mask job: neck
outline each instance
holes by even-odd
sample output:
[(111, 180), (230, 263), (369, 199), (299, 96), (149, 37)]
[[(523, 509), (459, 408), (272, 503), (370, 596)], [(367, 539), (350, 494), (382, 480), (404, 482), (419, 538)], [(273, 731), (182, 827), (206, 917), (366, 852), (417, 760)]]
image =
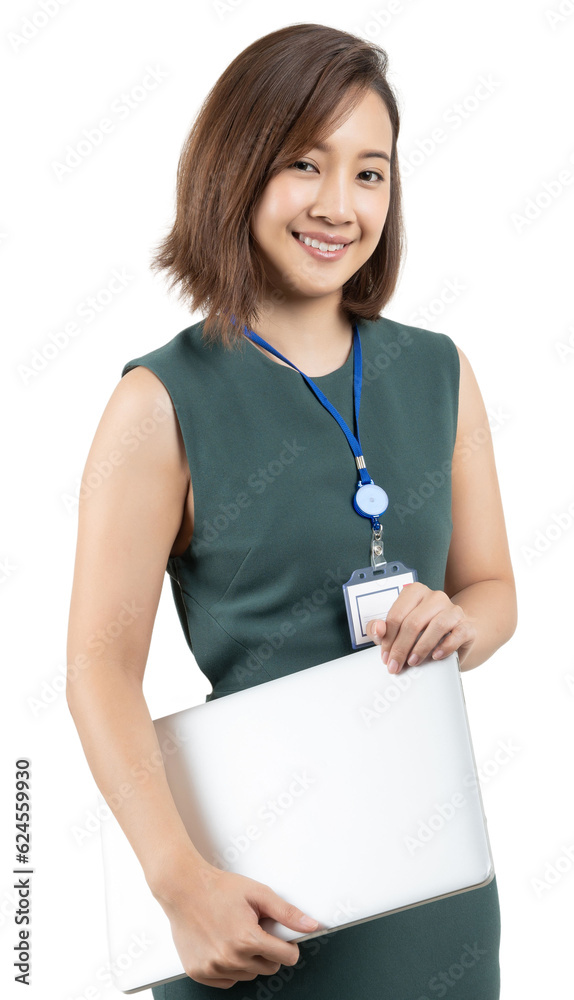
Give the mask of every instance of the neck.
[[(352, 350), (353, 340), (353, 328), (349, 319), (340, 313), (325, 315), (325, 311), (307, 309), (298, 311), (291, 308), (287, 311), (274, 305), (271, 315), (267, 315), (261, 323), (256, 323), (251, 329), (310, 377), (328, 374), (343, 366)], [(286, 364), (270, 352), (251, 341), (252, 344), (278, 364)]]

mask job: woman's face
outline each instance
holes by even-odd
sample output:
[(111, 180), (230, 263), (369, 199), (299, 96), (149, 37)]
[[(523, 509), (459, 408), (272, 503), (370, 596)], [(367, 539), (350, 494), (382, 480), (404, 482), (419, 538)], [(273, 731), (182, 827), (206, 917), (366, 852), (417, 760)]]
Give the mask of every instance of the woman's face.
[[(326, 139), (323, 148), (315, 147), (293, 164), (281, 171), (267, 183), (254, 214), (251, 231), (260, 248), (270, 286), (281, 290), (286, 298), (317, 297), (335, 294), (339, 300), (341, 287), (369, 259), (379, 242), (389, 208), (390, 190), (390, 160), (392, 148), (392, 128), (385, 104), (375, 91), (369, 91), (343, 124)], [(313, 250), (300, 242), (299, 233), (331, 245), (345, 241), (346, 246), (338, 251)]]

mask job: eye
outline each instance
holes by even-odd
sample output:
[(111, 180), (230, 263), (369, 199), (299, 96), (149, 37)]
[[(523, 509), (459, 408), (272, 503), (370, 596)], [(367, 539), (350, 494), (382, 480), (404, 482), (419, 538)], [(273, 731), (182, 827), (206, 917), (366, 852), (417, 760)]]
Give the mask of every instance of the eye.
[[(307, 161), (299, 160), (292, 164), (293, 167), (299, 166), (297, 165), (309, 166), (313, 167), (313, 164), (308, 163)], [(308, 171), (304, 171), (302, 172), (306, 172)]]
[(362, 171), (363, 174), (369, 174), (373, 175), (373, 177), (381, 181), (384, 181), (384, 177), (376, 171), (368, 170)]
[[(384, 177), (379, 172), (371, 170), (365, 170), (360, 173), (363, 174), (371, 174), (374, 180), (368, 181), (369, 184), (374, 186), (377, 182), (377, 181), (384, 182)], [(299, 166), (306, 167), (310, 167), (316, 170), (315, 166), (307, 161), (299, 160), (294, 162), (291, 166), (293, 169)], [(298, 172), (309, 172), (308, 170), (302, 170)]]

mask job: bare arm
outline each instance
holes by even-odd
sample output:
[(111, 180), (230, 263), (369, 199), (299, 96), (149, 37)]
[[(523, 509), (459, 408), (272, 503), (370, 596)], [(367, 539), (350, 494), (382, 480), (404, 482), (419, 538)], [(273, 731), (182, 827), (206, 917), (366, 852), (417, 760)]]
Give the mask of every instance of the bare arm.
[[(113, 392), (100, 421), (86, 462), (85, 476), (98, 461), (111, 463), (114, 470), (80, 501), (77, 549), (69, 619), (67, 656), (69, 665), (66, 696), (90, 769), (101, 792), (128, 839), (144, 871), (148, 886), (170, 919), (172, 935), (186, 974), (201, 984), (227, 989), (238, 981), (276, 973), (282, 964), (293, 965), (299, 958), (299, 946), (264, 932), (258, 918), (264, 914), (302, 933), (317, 928), (317, 921), (305, 925), (303, 912), (265, 885), (236, 873), (223, 871), (204, 860), (189, 838), (171, 795), (155, 730), (144, 696), (142, 682), (168, 557), (185, 522), (186, 500), (191, 484), (183, 440), (171, 399), (161, 381), (142, 365), (127, 373)], [(144, 426), (147, 432), (137, 437), (130, 430)], [(155, 424), (148, 434), (150, 417)]]
[(457, 347), (460, 359), (459, 416), (452, 468), (452, 510), (453, 528), (445, 576), (445, 592), (453, 602), (464, 610), (466, 616), (475, 622), (477, 633), (475, 642), (467, 653), (459, 653), (461, 671), (470, 670), (481, 664), (513, 635), (517, 622), (517, 608), (516, 593), (491, 434), (486, 410), (475, 375), (465, 354)]
[[(72, 665), (78, 656), (78, 670), (69, 670), (66, 695), (94, 779), (129, 840), (141, 864), (151, 890), (160, 892), (164, 882), (170, 882), (171, 869), (185, 859), (199, 863), (203, 861), (191, 842), (176, 809), (166, 779), (155, 731), (141, 687), (167, 560), (181, 524), (190, 480), (183, 442), (171, 400), (161, 381), (148, 369), (138, 366), (119, 382), (105, 408), (87, 458), (83, 480), (97, 462), (109, 462), (114, 454), (113, 472), (80, 501), (76, 557), (69, 618), (67, 660)], [(139, 436), (132, 431), (143, 425), (154, 430)]]
[(513, 635), (517, 620), (516, 593), (488, 418), (479, 388), (468, 359), (458, 347), (460, 363), (459, 405), (457, 431), (452, 464), (452, 534), (446, 566), (444, 591), (433, 591), (418, 581), (401, 590), (384, 620), (372, 620), (368, 626), (367, 632), (381, 648), (381, 656), (391, 672), (397, 672), (407, 664), (415, 665), (429, 655), (448, 655), (457, 649), (461, 671), (473, 669), (485, 661)]

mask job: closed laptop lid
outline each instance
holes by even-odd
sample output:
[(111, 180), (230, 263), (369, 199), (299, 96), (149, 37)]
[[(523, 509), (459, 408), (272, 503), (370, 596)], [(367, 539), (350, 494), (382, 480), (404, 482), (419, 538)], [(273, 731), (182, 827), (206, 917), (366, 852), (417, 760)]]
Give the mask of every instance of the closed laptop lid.
[[(260, 922), (264, 929), (286, 940), (304, 940), (488, 883), (495, 876), (456, 653), (391, 675), (382, 663), (379, 646), (371, 647), (154, 720), (172, 795), (193, 843), (208, 863), (258, 880), (319, 921), (319, 929), (303, 935), (265, 916)], [(114, 816), (101, 824), (110, 963), (116, 987), (129, 993), (186, 975), (172, 939), (168, 918), (150, 891), (137, 858)]]

